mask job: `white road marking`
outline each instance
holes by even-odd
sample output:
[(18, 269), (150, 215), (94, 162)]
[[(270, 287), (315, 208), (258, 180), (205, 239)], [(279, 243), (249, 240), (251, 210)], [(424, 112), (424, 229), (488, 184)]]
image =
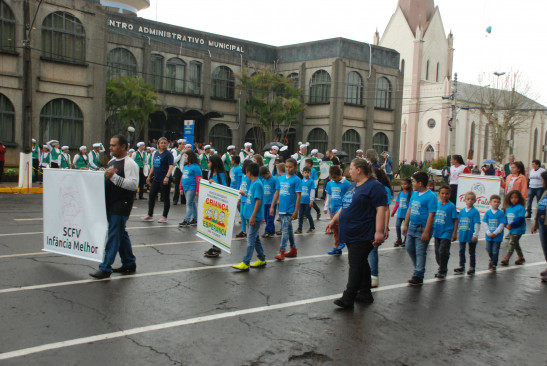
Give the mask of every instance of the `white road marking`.
[[(124, 337), (139, 334), (206, 322), (230, 318), (267, 311), (278, 310), (299, 306), (312, 304), (336, 299), (340, 297), (340, 293), (332, 295), (312, 298), (271, 305), (252, 308), (186, 319), (168, 322), (125, 330), (74, 339), (46, 344), (3, 353), (0, 354), (0, 360), (5, 360), (37, 353), (79, 345)], [(397, 289), (407, 287), (408, 283), (403, 283), (386, 286), (371, 290), (374, 292), (379, 292)], [(519, 268), (542, 265), (545, 262), (537, 262), (519, 266), (500, 268), (498, 272), (513, 270)], [(440, 281), (435, 279), (424, 280), (424, 284), (428, 284), (461, 278), (465, 278), (465, 276), (447, 276), (444, 280)], [(475, 276), (491, 273), (487, 270), (476, 272)]]
[(12, 219), (15, 221), (43, 221), (43, 218), (27, 218), (25, 219)]

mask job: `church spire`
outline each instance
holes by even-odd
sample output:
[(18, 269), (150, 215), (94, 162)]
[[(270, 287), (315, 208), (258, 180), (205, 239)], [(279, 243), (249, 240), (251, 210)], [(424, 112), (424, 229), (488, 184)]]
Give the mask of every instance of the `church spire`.
[(425, 33), (433, 16), (435, 11), (435, 7), (434, 0), (399, 0), (398, 5), (405, 17), (409, 25), (411, 30), (415, 33), (418, 27), (420, 27), (424, 34)]

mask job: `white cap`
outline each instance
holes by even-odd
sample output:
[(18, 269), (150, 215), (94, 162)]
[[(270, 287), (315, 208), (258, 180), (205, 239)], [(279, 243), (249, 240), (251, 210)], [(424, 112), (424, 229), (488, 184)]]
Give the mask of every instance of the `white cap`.
[(273, 150), (279, 150), (279, 147), (276, 145), (274, 145), (270, 148)]
[(307, 147), (307, 145), (306, 144), (302, 144), (301, 146), (300, 144), (300, 149), (308, 148)]
[(288, 148), (288, 146), (284, 146), (280, 148), (280, 151), (286, 151)]
[(36, 143), (37, 142), (36, 139), (32, 139), (32, 143)]
[(78, 149), (81, 151), (85, 150), (88, 148), (86, 146), (82, 146)]
[(361, 149), (359, 149), (355, 152), (358, 153), (363, 153), (363, 150)]
[(253, 146), (252, 145), (252, 143), (248, 142), (245, 142), (244, 145), (245, 148)]
[(331, 152), (335, 154), (339, 151), (336, 149), (332, 149)]
[(211, 149), (211, 146), (209, 145), (205, 145), (204, 148), (204, 150)]
[(312, 156), (314, 154), (316, 154), (318, 153), (318, 149), (313, 149), (311, 152)]
[(133, 149), (129, 149), (129, 153), (134, 152), (136, 151)]
[(65, 146), (67, 145), (63, 146), (62, 146), (61, 150), (68, 150), (69, 148), (69, 146)]
[(250, 149), (250, 152), (254, 154), (254, 150), (252, 149)]
[(138, 147), (146, 145), (145, 144), (145, 142), (144, 142), (140, 141), (142, 142), (138, 142), (136, 146)]
[(152, 152), (157, 150), (155, 149), (157, 148), (152, 147), (150, 147), (150, 149)]
[(44, 147), (42, 148), (45, 148), (49, 150), (50, 148), (47, 144), (42, 146)]
[(187, 143), (186, 142), (186, 140), (182, 139), (178, 139), (177, 142), (179, 144)]
[(229, 145), (227, 148), (228, 151), (236, 148), (235, 147), (234, 145), (233, 145)]
[(95, 143), (91, 146), (94, 148), (100, 148), (101, 147), (101, 143)]
[(192, 145), (191, 144), (187, 144), (186, 143), (185, 148), (192, 148)]

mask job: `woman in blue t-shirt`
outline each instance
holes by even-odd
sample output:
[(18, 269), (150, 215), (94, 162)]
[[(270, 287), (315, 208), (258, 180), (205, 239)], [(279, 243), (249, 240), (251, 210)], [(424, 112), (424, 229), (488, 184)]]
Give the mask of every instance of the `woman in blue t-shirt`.
[(179, 224), (179, 227), (196, 226), (197, 224), (197, 208), (195, 200), (199, 192), (199, 182), (202, 176), (202, 172), (198, 160), (197, 156), (194, 152), (190, 150), (186, 152), (185, 159), (185, 163), (183, 169), (183, 174), (179, 188), (182, 195), (183, 191), (187, 202), (187, 207), (185, 219)]
[(152, 165), (145, 183), (150, 184), (150, 190), (148, 204), (148, 215), (140, 220), (149, 222), (154, 220), (153, 215), (157, 193), (161, 192), (161, 196), (163, 199), (164, 205), (162, 217), (157, 221), (160, 223), (167, 223), (168, 221), (167, 217), (170, 209), (170, 197), (171, 177), (174, 167), (174, 157), (168, 149), (168, 140), (164, 137), (160, 137), (158, 141), (158, 149), (152, 157)]
[[(535, 221), (531, 230), (531, 233), (535, 233), (539, 229), (541, 243), (544, 254), (545, 259), (547, 262), (547, 213), (546, 215), (547, 207), (547, 189), (546, 189), (540, 199), (538, 204), (538, 208), (536, 214)], [(541, 173), (541, 178), (544, 188), (547, 188), (547, 171)], [(542, 282), (547, 282), (547, 270), (540, 273)]]
[(385, 239), (384, 233), (386, 212), (387, 194), (384, 186), (374, 178), (370, 164), (365, 159), (354, 159), (350, 166), (349, 172), (354, 183), (350, 186), (343, 198), (342, 208), (336, 213), (327, 226), (327, 230), (331, 231), (338, 222), (340, 242), (346, 243), (348, 249), (349, 273), (347, 286), (342, 297), (334, 301), (335, 305), (345, 308), (352, 308), (355, 300), (370, 304), (374, 301), (371, 291), (371, 278), (368, 257), (372, 249), (380, 245)]
[(215, 183), (227, 186), (226, 174), (225, 170), (224, 165), (221, 158), (217, 155), (212, 155), (209, 159), (208, 165), (210, 176), (209, 183)]

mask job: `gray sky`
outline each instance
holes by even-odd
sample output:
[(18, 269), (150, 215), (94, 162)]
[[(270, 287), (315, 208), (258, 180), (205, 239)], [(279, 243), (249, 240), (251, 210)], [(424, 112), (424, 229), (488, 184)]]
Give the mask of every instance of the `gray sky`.
[[(364, 42), (371, 42), (376, 28), (382, 34), (397, 6), (398, 0), (339, 0), (335, 1), (317, 0), (276, 0), (268, 2), (257, 0), (203, 0), (195, 1), (173, 0), (151, 0), (150, 8), (140, 12), (138, 16), (166, 23), (266, 44), (278, 46), (338, 37), (342, 37)], [(487, 79), (495, 71), (501, 72), (520, 71), (525, 79), (531, 83), (534, 93), (530, 96), (547, 106), (547, 80), (545, 47), (547, 0), (436, 0), (435, 4), (439, 7), (446, 34), (452, 29), (455, 39), (454, 72), (458, 73), (459, 81), (478, 84), (479, 74), (485, 74)], [(487, 26), (492, 26), (492, 33), (487, 36)]]

